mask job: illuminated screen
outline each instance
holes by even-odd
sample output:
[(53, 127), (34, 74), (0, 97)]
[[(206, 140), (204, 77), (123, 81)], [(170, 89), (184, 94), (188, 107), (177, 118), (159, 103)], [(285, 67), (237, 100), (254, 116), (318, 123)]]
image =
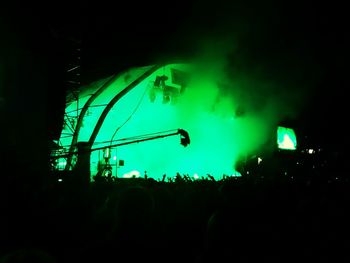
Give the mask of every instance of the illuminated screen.
[(277, 144), (279, 149), (290, 150), (296, 150), (297, 144), (296, 136), (294, 131), (292, 128), (288, 128), (279, 126), (277, 129)]

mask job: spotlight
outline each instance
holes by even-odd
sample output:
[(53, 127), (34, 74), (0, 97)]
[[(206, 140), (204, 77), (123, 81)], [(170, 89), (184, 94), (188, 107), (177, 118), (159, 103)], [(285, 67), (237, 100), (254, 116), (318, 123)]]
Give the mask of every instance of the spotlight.
[[(166, 80), (168, 80), (168, 77), (165, 75), (161, 75), (163, 76), (157, 76), (154, 82), (153, 83), (153, 87), (150, 89), (149, 94), (150, 101), (153, 102), (156, 100), (157, 94), (158, 93), (164, 92), (166, 84), (165, 83)], [(164, 94), (163, 95), (163, 103), (167, 102)], [(171, 99), (169, 98), (168, 98), (169, 100)]]
[(188, 132), (182, 129), (180, 129), (178, 130), (181, 136), (181, 146), (182, 144), (185, 148), (189, 143), (190, 145), (190, 140)]
[(163, 76), (157, 76), (154, 82), (154, 86), (158, 88), (164, 88), (165, 86), (165, 81), (169, 79), (168, 78), (166, 75), (161, 75)]
[(170, 96), (164, 93), (163, 96), (163, 104), (165, 104), (169, 102), (170, 100)]
[(104, 156), (103, 157), (107, 160), (108, 158), (109, 160), (111, 156), (110, 155), (110, 148), (106, 148), (104, 151)]

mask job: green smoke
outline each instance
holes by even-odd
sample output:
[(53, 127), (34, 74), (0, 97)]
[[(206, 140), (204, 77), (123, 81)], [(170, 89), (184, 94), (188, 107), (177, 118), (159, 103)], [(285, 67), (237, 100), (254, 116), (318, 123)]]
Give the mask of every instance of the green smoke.
[[(268, 43), (261, 41), (262, 34), (255, 36), (263, 46), (256, 48), (259, 44), (254, 41), (254, 37), (246, 38), (241, 29), (238, 35), (232, 31), (218, 32), (198, 39), (192, 44), (198, 52), (188, 61), (191, 66), (189, 70), (191, 78), (182, 94), (173, 102), (164, 103), (162, 94), (157, 94), (153, 102), (149, 96), (155, 78), (164, 74), (168, 76), (171, 68), (182, 69), (183, 65), (176, 64), (164, 66), (134, 88), (116, 104), (108, 115), (96, 139), (94, 147), (99, 147), (101, 142), (129, 137), (181, 128), (189, 133), (192, 143), (186, 147), (181, 146), (179, 137), (171, 137), (118, 147), (112, 150), (113, 173), (120, 177), (134, 173), (142, 175), (145, 170), (149, 177), (161, 178), (163, 174), (174, 176), (178, 173), (199, 177), (211, 174), (218, 180), (224, 175), (234, 175), (237, 161), (243, 157), (258, 153), (268, 153), (277, 148), (276, 135), (278, 123), (286, 119), (295, 119), (302, 110), (306, 93), (304, 89), (309, 84), (302, 79), (308, 64), (300, 62), (294, 54), (281, 52), (274, 53)], [(89, 118), (85, 117), (79, 140), (88, 140), (90, 133), (90, 126), (94, 126), (103, 108), (89, 108)], [(113, 96), (121, 90), (120, 85), (128, 85), (121, 80), (117, 80), (108, 91), (102, 94), (95, 102), (96, 106), (105, 104)], [(91, 167), (92, 175), (97, 174), (98, 162), (102, 159), (103, 153), (94, 150), (91, 157), (92, 163)], [(118, 167), (119, 160), (124, 160), (124, 165)]]
[[(149, 78), (125, 95), (114, 107), (106, 120), (97, 141), (109, 140), (117, 129), (114, 139), (118, 139), (180, 128), (185, 129), (190, 134), (191, 144), (185, 148), (180, 145), (179, 137), (172, 137), (118, 147), (112, 151), (112, 163), (117, 164), (119, 160), (125, 160), (125, 165), (114, 169), (118, 176), (128, 175), (132, 171), (137, 171), (142, 174), (146, 170), (149, 177), (160, 178), (164, 174), (175, 177), (176, 173), (203, 176), (210, 174), (220, 180), (224, 174), (229, 175), (235, 174), (235, 164), (241, 157), (258, 152), (272, 150), (275, 146), (275, 136), (278, 122), (295, 111), (291, 102), (287, 101), (283, 93), (277, 93), (278, 89), (269, 82), (250, 75), (228, 75), (225, 68), (224, 59), (205, 61), (201, 58), (193, 62), (190, 72), (191, 78), (184, 92), (173, 102), (164, 103), (162, 94), (158, 93), (152, 102), (148, 95), (152, 85), (152, 79), (173, 67), (179, 67), (179, 65), (169, 65), (157, 71)], [(94, 151), (92, 160), (95, 161), (95, 167), (100, 153)]]

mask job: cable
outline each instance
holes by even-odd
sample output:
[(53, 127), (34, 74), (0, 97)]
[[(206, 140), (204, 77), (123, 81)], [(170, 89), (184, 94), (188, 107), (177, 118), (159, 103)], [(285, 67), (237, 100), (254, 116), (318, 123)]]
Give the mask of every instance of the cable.
[(125, 121), (125, 122), (120, 125), (115, 131), (112, 137), (111, 136), (110, 145), (111, 145), (113, 141), (114, 137), (119, 130), (128, 122), (138, 109), (142, 101), (143, 100), (145, 95), (149, 88), (149, 87), (148, 85), (145, 89), (145, 90), (138, 103), (133, 111)]
[[(125, 122), (121, 124), (122, 125), (118, 127), (115, 131), (112, 137), (111, 136), (110, 145), (111, 145), (113, 141), (114, 137), (119, 130), (128, 122), (138, 109), (141, 103), (144, 98), (146, 93), (149, 89), (149, 84), (145, 89), (145, 90), (139, 101), (134, 110), (126, 120)], [(165, 76), (165, 67), (163, 67), (163, 73)]]

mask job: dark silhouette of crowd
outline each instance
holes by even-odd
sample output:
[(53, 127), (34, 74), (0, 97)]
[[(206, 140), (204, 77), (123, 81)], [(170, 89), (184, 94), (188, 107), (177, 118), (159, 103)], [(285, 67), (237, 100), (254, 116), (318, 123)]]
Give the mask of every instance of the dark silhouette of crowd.
[(8, 194), (7, 208), (2, 209), (3, 215), (1, 241), (1, 263), (26, 262), (188, 262), (196, 263), (215, 262), (350, 262), (349, 247), (350, 243), (349, 212), (350, 191), (348, 180), (338, 172), (339, 176), (328, 176), (330, 172), (318, 172), (318, 176), (308, 176), (299, 171), (299, 176), (255, 176), (229, 177), (216, 181), (212, 176), (193, 181), (189, 177), (177, 175), (177, 179), (171, 181), (164, 179), (157, 181), (151, 178), (118, 179), (113, 181), (102, 180), (83, 186), (63, 181), (44, 185), (40, 190), (34, 191), (30, 188)]

